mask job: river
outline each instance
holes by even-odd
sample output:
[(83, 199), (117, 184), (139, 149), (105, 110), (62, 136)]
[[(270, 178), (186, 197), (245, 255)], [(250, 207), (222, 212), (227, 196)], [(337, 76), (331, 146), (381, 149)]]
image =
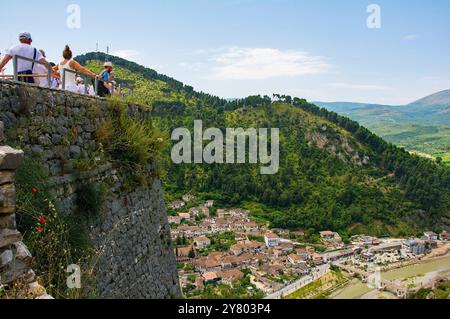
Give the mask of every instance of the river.
[[(386, 272), (382, 273), (382, 278), (389, 280), (400, 280), (420, 276), (425, 276), (432, 273), (450, 270), (450, 256), (447, 257), (418, 264), (412, 265)], [(349, 285), (332, 295), (332, 299), (358, 299), (363, 297), (363, 296), (375, 291), (366, 284), (360, 281), (355, 279)]]

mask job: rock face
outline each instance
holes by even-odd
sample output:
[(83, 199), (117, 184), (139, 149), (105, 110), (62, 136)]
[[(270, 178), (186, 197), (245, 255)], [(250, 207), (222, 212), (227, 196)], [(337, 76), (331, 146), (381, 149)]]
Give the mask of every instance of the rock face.
[[(130, 189), (124, 187), (127, 178), (118, 173), (110, 163), (104, 163), (91, 170), (81, 173), (73, 168), (72, 162), (93, 154), (101, 146), (95, 143), (95, 135), (99, 127), (107, 118), (108, 102), (104, 99), (15, 83), (0, 81), (0, 121), (4, 122), (6, 137), (10, 145), (19, 146), (24, 150), (25, 156), (38, 155), (44, 160), (45, 167), (51, 178), (55, 194), (65, 214), (77, 214), (77, 191), (84, 183), (107, 186), (107, 197), (104, 202), (100, 220), (90, 230), (92, 242), (99, 252), (97, 266), (95, 270), (95, 295), (101, 298), (152, 298), (157, 299), (181, 297), (175, 257), (171, 246), (170, 231), (165, 204), (163, 200), (162, 186), (158, 178), (153, 178), (149, 187)], [(0, 226), (15, 225), (15, 219), (11, 211), (14, 206), (14, 199), (8, 195), (8, 199), (0, 200), (0, 216), (10, 216), (0, 220)], [(9, 194), (13, 192), (13, 178), (9, 172), (0, 170), (0, 185), (4, 183), (0, 194)], [(10, 168), (21, 162), (10, 150), (7, 156), (0, 149), (0, 167)], [(140, 118), (150, 117), (148, 110), (139, 106), (128, 105), (128, 115)], [(16, 242), (11, 244), (14, 252), (25, 260), (29, 257), (29, 252)], [(4, 139), (0, 132), (0, 140)], [(5, 242), (9, 242), (5, 236)]]

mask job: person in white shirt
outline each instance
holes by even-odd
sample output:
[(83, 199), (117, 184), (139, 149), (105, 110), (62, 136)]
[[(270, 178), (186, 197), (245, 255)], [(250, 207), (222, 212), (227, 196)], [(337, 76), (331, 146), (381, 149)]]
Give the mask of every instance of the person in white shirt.
[[(40, 64), (35, 64), (34, 71), (33, 69), (33, 74), (37, 74), (41, 76), (34, 78), (35, 83), (39, 85), (41, 87), (49, 87), (48, 78), (48, 76), (43, 76), (48, 74), (48, 67), (44, 65)], [(46, 59), (46, 55), (45, 51), (41, 49), (39, 51), (43, 57), (45, 59)], [(51, 84), (50, 82), (50, 86), (51, 88)]]
[[(89, 75), (93, 77), (98, 77), (98, 75), (80, 65), (79, 63), (72, 59), (74, 55), (67, 44), (63, 52), (63, 56), (64, 60), (54, 67), (53, 70), (55, 72), (59, 71), (61, 79), (65, 78), (65, 90), (73, 92), (79, 92), (76, 79), (77, 79), (77, 74), (73, 72), (78, 72), (84, 74)], [(66, 69), (70, 72), (65, 72)]]
[[(31, 33), (26, 32), (19, 34), (19, 38), (20, 44), (8, 49), (5, 56), (0, 63), (0, 70), (3, 70), (4, 68), (11, 60), (15, 55), (20, 56), (39, 61), (45, 63), (47, 63), (41, 53), (35, 48), (32, 45), (31, 47), (32, 41)], [(35, 63), (23, 60), (24, 59), (18, 59), (18, 68), (19, 80), (25, 82), (30, 83), (34, 83), (34, 79), (32, 76)], [(24, 75), (22, 77), (19, 75)]]
[(82, 94), (86, 94), (87, 90), (86, 86), (84, 82), (84, 79), (80, 77), (78, 77), (76, 81), (77, 81), (78, 91), (78, 93)]

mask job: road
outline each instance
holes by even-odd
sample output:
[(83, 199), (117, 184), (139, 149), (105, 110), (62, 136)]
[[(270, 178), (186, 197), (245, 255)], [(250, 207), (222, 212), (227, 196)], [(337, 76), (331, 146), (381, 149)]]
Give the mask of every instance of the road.
[(331, 267), (327, 264), (317, 267), (313, 272), (313, 273), (307, 276), (303, 277), (295, 282), (285, 287), (278, 291), (271, 294), (264, 298), (265, 299), (273, 300), (274, 299), (280, 299), (284, 296), (290, 295), (291, 294), (311, 283), (328, 273)]

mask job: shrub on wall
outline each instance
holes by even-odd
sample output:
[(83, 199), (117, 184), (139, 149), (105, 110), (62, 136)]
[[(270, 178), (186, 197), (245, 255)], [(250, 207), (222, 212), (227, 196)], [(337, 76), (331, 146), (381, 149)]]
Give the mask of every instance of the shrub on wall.
[(82, 183), (77, 189), (76, 193), (77, 195), (77, 207), (79, 212), (86, 217), (97, 217), (101, 212), (102, 207), (105, 200), (107, 190), (105, 185), (101, 184), (87, 183)]
[(46, 287), (49, 294), (56, 298), (73, 298), (80, 297), (81, 290), (69, 290), (66, 284), (67, 276), (66, 269), (70, 264), (84, 265), (90, 258), (92, 250), (83, 223), (68, 214), (62, 214), (55, 204), (55, 200), (51, 193), (48, 175), (43, 168), (39, 158), (26, 158), (22, 167), (18, 170), (16, 179), (18, 228), (24, 235), (24, 241), (32, 253), (33, 257), (32, 267), (36, 273), (42, 285)]
[(128, 113), (128, 108), (125, 102), (117, 98), (112, 98), (108, 100), (109, 118), (100, 125), (96, 133), (96, 138), (102, 145), (111, 158), (112, 162), (132, 173), (137, 179), (142, 181), (142, 174), (145, 174), (148, 164), (158, 164), (162, 157), (162, 152), (165, 148), (165, 143), (167, 140), (162, 132), (153, 125), (151, 119), (137, 119)]

